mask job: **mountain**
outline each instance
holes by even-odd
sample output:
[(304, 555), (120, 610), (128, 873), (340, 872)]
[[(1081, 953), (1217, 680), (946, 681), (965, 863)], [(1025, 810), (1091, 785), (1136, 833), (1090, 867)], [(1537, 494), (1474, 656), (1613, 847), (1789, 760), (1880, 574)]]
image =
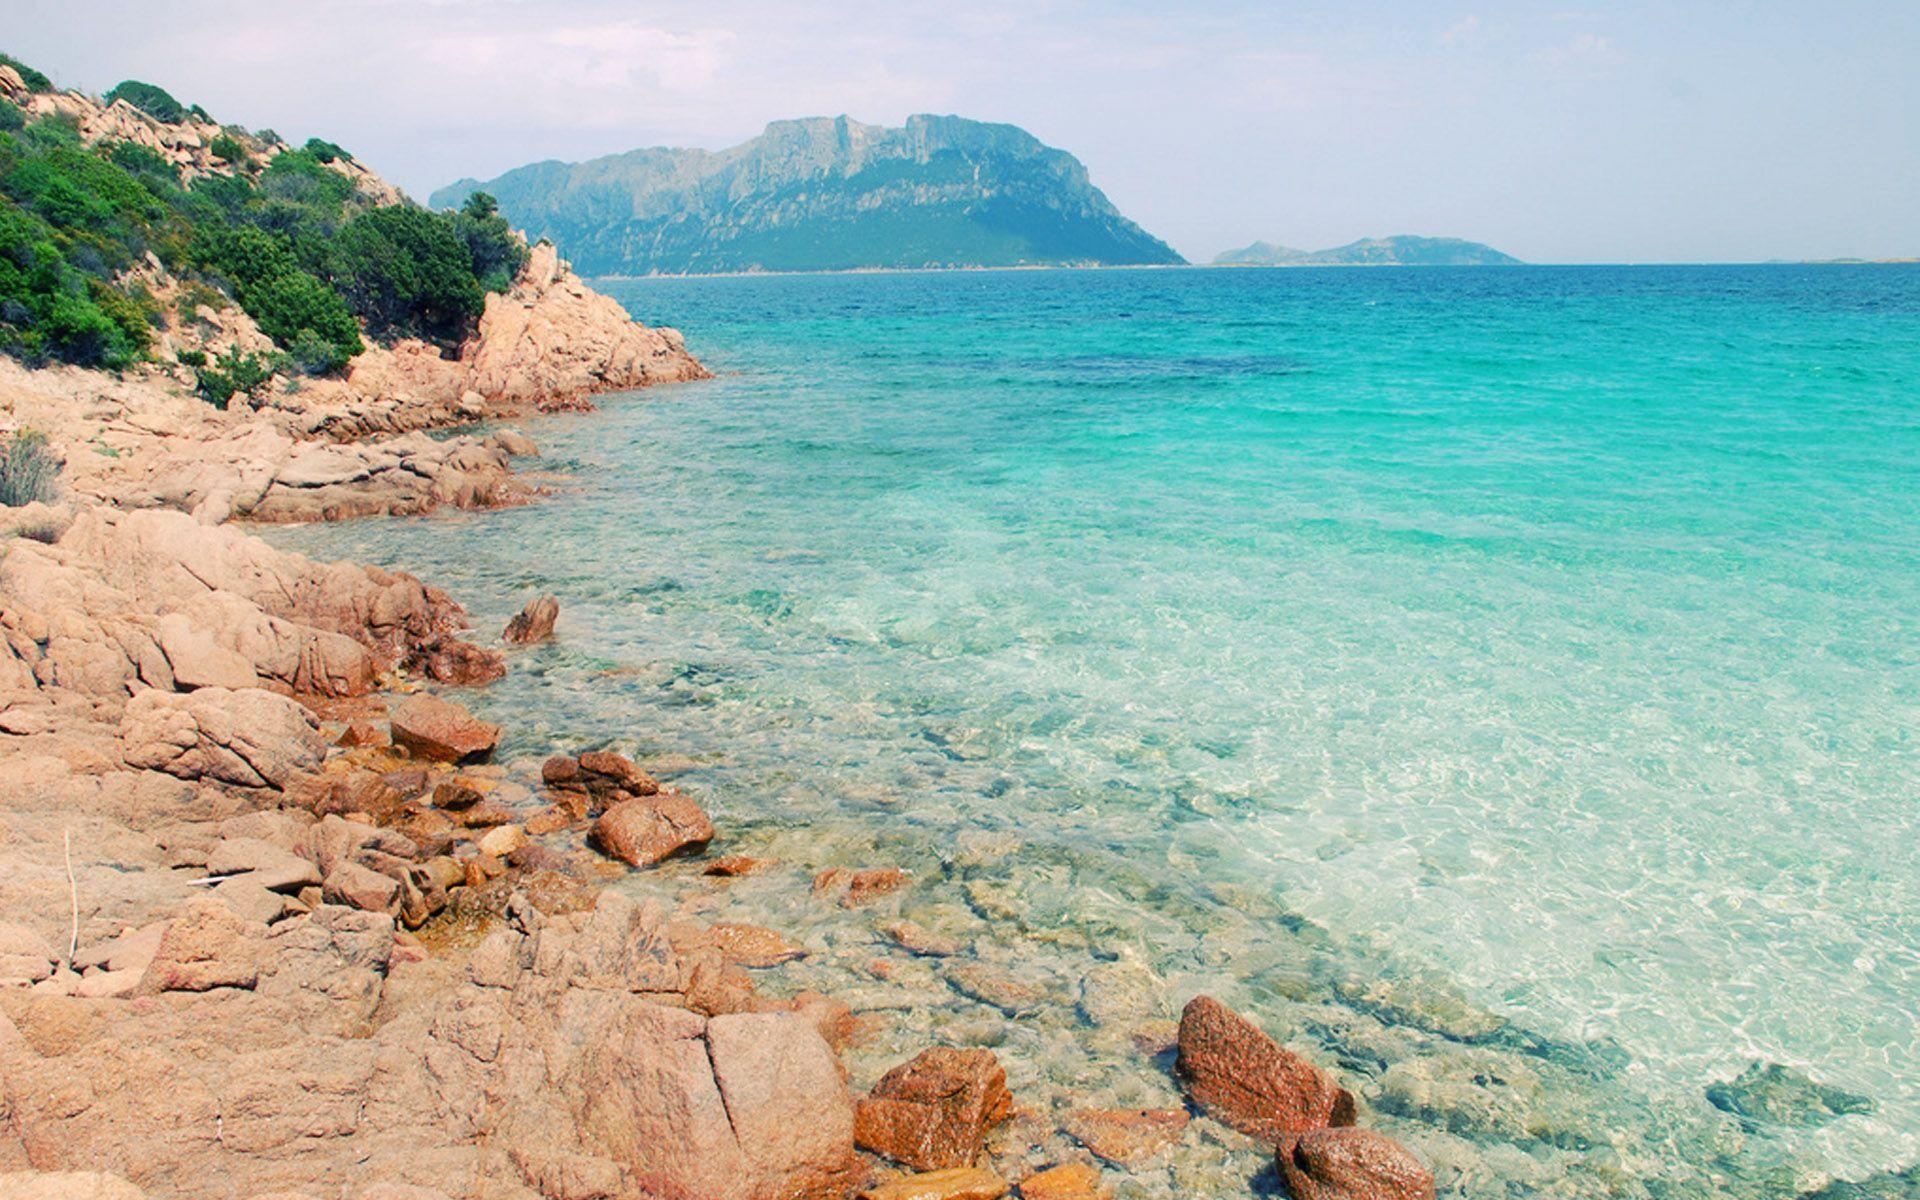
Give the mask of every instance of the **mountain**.
[(429, 197), (434, 208), (457, 207), (475, 189), (494, 195), (503, 214), (532, 238), (551, 238), (583, 274), (655, 274), (985, 266), (1181, 263), (1180, 255), (1126, 218), (1090, 181), (1080, 161), (1010, 125), (987, 124), (950, 116), (916, 115), (900, 129), (862, 124), (844, 116), (775, 122), (759, 137), (726, 150), (642, 149), (580, 163), (540, 162), (487, 181), (460, 180)]
[(1402, 236), (1362, 239), (1337, 248), (1307, 252), (1263, 242), (1221, 254), (1213, 260), (1213, 265), (1252, 266), (1498, 266), (1521, 265), (1519, 260), (1487, 245), (1453, 238)]

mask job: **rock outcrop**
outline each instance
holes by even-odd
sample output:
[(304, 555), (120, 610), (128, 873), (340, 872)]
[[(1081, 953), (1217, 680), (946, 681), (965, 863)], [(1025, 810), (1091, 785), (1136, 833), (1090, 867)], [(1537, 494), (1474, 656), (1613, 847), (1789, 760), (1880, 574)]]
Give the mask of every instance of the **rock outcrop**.
[(589, 910), (545, 915), (520, 898), (457, 975), (404, 954), (391, 917), (328, 905), (272, 926), (241, 920), (209, 898), (188, 905), (167, 930), (139, 988), (151, 999), (102, 1023), (63, 997), (16, 989), (0, 993), (0, 1106), (11, 1118), (0, 1130), (0, 1167), (107, 1170), (157, 1194), (199, 1193), (208, 1178), (248, 1196), (280, 1191), (359, 1195), (368, 1186), (433, 1187), (440, 1195), (480, 1195), (483, 1180), (551, 1198), (651, 1194), (738, 1200), (840, 1200), (856, 1183), (853, 1104), (834, 1053), (810, 1020), (784, 1010), (707, 1015), (691, 1008), (699, 968), (671, 948), (659, 910), (607, 892)]
[(550, 242), (536, 244), (514, 287), (508, 293), (489, 296), (475, 337), (462, 350), (463, 386), (496, 407), (549, 409), (573, 406), (595, 393), (707, 378), (709, 373), (687, 353), (679, 331), (638, 325), (615, 300), (586, 288), (560, 258)]

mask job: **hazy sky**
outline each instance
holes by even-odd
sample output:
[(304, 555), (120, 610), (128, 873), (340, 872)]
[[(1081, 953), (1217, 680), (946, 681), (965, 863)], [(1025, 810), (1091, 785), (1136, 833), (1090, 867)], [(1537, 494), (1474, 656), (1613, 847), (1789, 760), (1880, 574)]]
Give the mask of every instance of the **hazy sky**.
[(485, 177), (536, 158), (582, 158), (651, 144), (725, 146), (752, 136), (771, 118), (844, 113), (888, 125), (921, 110), (1016, 123), (1085, 160), (1097, 184), (1128, 214), (1193, 258), (1260, 238), (1312, 249), (1385, 233), (1447, 234), (1483, 240), (1533, 261), (1747, 260), (1780, 257), (1920, 255), (1920, 0), (1549, 5), (1482, 3), (1083, 3), (1016, 0), (810, 4), (796, 0), (678, 3), (535, 0), (172, 0), (0, 0), (0, 46), (69, 85), (102, 92), (126, 76), (150, 80), (232, 122), (337, 141), (418, 197), (462, 175)]

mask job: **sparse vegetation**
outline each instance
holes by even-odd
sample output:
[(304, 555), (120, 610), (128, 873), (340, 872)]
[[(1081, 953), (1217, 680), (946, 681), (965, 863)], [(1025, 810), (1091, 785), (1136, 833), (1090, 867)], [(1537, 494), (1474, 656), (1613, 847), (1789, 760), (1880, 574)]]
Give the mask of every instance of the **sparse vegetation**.
[(50, 448), (45, 433), (25, 428), (0, 441), (0, 506), (17, 507), (36, 502), (50, 503), (56, 498), (59, 463)]

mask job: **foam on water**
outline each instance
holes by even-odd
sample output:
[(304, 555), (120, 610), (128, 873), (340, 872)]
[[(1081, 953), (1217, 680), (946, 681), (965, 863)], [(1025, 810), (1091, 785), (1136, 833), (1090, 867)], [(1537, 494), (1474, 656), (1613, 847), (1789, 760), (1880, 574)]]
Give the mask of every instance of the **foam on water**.
[[(703, 759), (690, 781), (725, 828), (788, 847), (804, 831), (854, 861), (863, 845), (947, 856), (923, 904), (965, 908), (961, 888), (992, 877), (1024, 906), (1131, 946), (1165, 978), (1231, 989), (1293, 1028), (1357, 994), (1329, 983), (1364, 970), (1443, 978), (1535, 1038), (1622, 1055), (1618, 1072), (1577, 1071), (1589, 1124), (1614, 1131), (1610, 1163), (1648, 1178), (1685, 1156), (1737, 1195), (1829, 1170), (1858, 1173), (1920, 1158), (1920, 637), (1920, 269), (1889, 267), (1026, 273), (652, 281), (608, 285), (643, 319), (679, 325), (721, 378), (528, 425), (566, 484), (552, 501), (506, 512), (282, 531), (277, 539), (313, 553), (401, 564), (450, 589), (493, 629), (536, 588), (562, 597), (564, 639), (477, 699), (527, 754), (604, 739)], [(1790, 1063), (1879, 1104), (1813, 1131), (1731, 1132), (1702, 1090), (1758, 1058)], [(1228, 884), (1329, 931), (1301, 992)], [(1462, 1170), (1460, 1189), (1491, 1196), (1526, 1173), (1512, 1164)], [(1006, 833), (1023, 840), (1011, 858), (952, 849)], [(1321, 1040), (1343, 1057), (1357, 1035), (1344, 1025)]]

